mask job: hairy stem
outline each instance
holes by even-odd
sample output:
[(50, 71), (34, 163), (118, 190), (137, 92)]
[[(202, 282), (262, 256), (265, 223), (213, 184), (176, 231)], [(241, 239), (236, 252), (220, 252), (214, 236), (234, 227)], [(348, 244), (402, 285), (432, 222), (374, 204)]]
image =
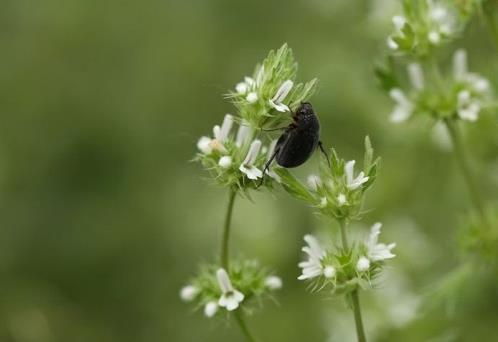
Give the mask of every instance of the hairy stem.
[(247, 341), (251, 342), (255, 342), (257, 341), (248, 328), (243, 316), (243, 314), (240, 309), (236, 311), (235, 311), (234, 315)]
[(234, 204), (237, 190), (231, 189), (229, 193), (229, 198), (222, 235), (221, 241), (220, 258), (221, 265), (228, 273), (229, 267), (229, 242), (231, 221), (233, 209)]
[[(351, 300), (353, 308), (357, 337), (359, 342), (366, 342), (366, 336), (364, 330), (363, 322), (361, 312), (359, 297), (359, 290), (357, 287), (351, 294)], [(344, 250), (349, 251), (349, 246), (347, 236), (347, 225), (345, 220), (341, 220), (340, 223), (341, 236), (343, 248)]]
[(483, 223), (487, 226), (489, 226), (486, 215), (484, 202), (481, 197), (479, 189), (472, 173), (468, 156), (459, 131), (455, 122), (446, 118), (445, 123), (448, 129), (454, 148), (454, 153), (458, 164), (461, 170), (470, 193), (473, 205), (478, 212)]

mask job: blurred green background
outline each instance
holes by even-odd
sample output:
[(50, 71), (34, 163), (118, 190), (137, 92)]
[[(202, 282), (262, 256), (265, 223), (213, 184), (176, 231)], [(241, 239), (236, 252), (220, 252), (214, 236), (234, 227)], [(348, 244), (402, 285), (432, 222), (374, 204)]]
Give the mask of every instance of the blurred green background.
[[(191, 162), (198, 137), (210, 133), (213, 125), (234, 108), (221, 97), (273, 49), (288, 41), (300, 65), (299, 80), (319, 77), (319, 92), (311, 99), (322, 123), (322, 140), (346, 158), (362, 158), (364, 135), (369, 134), (382, 162), (381, 176), (368, 196), (367, 207), (374, 209), (352, 230), (366, 235), (368, 224), (384, 221), (384, 241), (397, 241), (396, 255), (379, 289), (362, 295), (367, 333), (378, 341), (492, 341), (498, 316), (498, 291), (494, 277), (472, 285), (451, 312), (440, 308), (423, 316), (415, 314), (422, 295), (434, 282), (459, 263), (456, 231), (468, 212), (469, 198), (451, 154), (434, 142), (431, 124), (423, 122), (392, 126), (387, 119), (393, 103), (379, 89), (373, 76), (373, 64), (383, 53), (397, 1), (354, 1), (310, 0), (291, 1), (167, 0), (120, 1), (2, 0), (0, 12), (0, 341), (25, 342), (66, 341), (242, 341), (238, 328), (220, 320), (209, 320), (178, 299), (179, 290), (197, 270), (199, 262), (214, 260), (227, 197), (226, 192), (208, 184), (200, 166)], [(284, 287), (277, 296), (278, 304), (271, 302), (248, 320), (252, 330), (265, 341), (354, 341), (352, 316), (342, 300), (306, 293), (305, 284), (297, 281), (302, 235), (313, 232), (337, 231), (333, 224), (313, 216), (310, 209), (280, 192), (254, 194), (254, 203), (239, 199), (235, 206), (232, 247), (235, 255), (257, 259), (283, 277)], [(484, 113), (478, 123), (468, 125), (465, 131), (485, 197), (496, 200), (498, 184), (498, 129), (495, 113)], [(480, 72), (498, 84), (498, 60), (488, 33), (477, 18), (456, 46), (467, 46), (472, 70)], [(295, 172), (302, 177), (317, 168), (317, 156)], [(441, 52), (442, 61), (451, 61), (452, 45)]]

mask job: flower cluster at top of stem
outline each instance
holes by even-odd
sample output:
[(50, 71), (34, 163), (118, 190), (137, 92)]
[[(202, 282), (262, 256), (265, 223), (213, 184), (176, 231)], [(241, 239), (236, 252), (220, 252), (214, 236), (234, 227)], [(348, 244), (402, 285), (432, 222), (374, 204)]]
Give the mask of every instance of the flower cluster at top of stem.
[(355, 161), (353, 160), (347, 161), (340, 159), (334, 149), (331, 149), (330, 163), (331, 168), (326, 161), (321, 164), (321, 170), (320, 175), (309, 175), (307, 182), (307, 186), (304, 185), (285, 169), (276, 169), (275, 171), (281, 178), (281, 182), (284, 188), (292, 195), (297, 198), (304, 200), (316, 208), (319, 212), (328, 217), (332, 217), (338, 220), (345, 220), (358, 219), (361, 215), (361, 209), (365, 192), (370, 187), (374, 181), (378, 170), (379, 159), (373, 160), (373, 150), (368, 136), (365, 140), (365, 146), (366, 150), (364, 160), (363, 170), (356, 175), (354, 171)]
[(271, 274), (265, 269), (260, 267), (256, 261), (246, 261), (242, 262), (236, 262), (230, 267), (230, 271), (220, 268), (216, 265), (210, 265), (202, 267), (199, 275), (191, 280), (189, 284), (183, 287), (180, 291), (180, 298), (187, 302), (196, 302), (198, 306), (203, 308), (206, 317), (213, 317), (223, 309), (227, 311), (235, 311), (243, 302), (245, 308), (249, 308), (247, 304), (251, 299), (258, 297), (270, 296), (270, 292), (282, 288), (282, 282), (280, 278)]
[[(285, 44), (276, 51), (271, 51), (261, 64), (258, 64), (253, 75), (244, 77), (243, 81), (237, 84), (234, 91), (230, 92), (227, 96), (234, 104), (237, 110), (237, 115), (226, 114), (221, 125), (213, 126), (213, 136), (202, 136), (197, 142), (198, 151), (196, 158), (221, 186), (246, 190), (255, 188), (263, 177), (264, 166), (271, 156), (275, 147), (276, 140), (272, 141), (261, 135), (262, 128), (269, 129), (291, 123), (291, 110), (311, 96), (316, 87), (316, 79), (306, 83), (296, 83), (297, 64), (294, 59), (291, 49)], [(280, 181), (279, 177), (271, 169), (266, 171), (269, 177), (265, 177), (264, 186), (271, 187), (274, 180)], [(238, 125), (238, 129), (235, 133), (234, 125)]]
[(432, 53), (433, 49), (457, 37), (465, 25), (468, 19), (477, 8), (480, 1), (476, 0), (461, 1), (457, 5), (454, 1), (438, 0), (403, 0), (403, 13), (393, 17), (392, 22), (394, 27), (394, 31), (387, 39), (387, 45), (395, 54), (414, 57), (424, 57)]
[(297, 278), (300, 280), (311, 280), (313, 289), (321, 289), (325, 287), (331, 288), (334, 293), (347, 293), (353, 291), (359, 286), (365, 289), (370, 288), (374, 279), (378, 276), (385, 260), (396, 256), (390, 252), (395, 246), (394, 242), (388, 245), (377, 242), (381, 227), (381, 223), (375, 223), (371, 228), (370, 234), (365, 240), (354, 244), (351, 249), (347, 250), (343, 248), (332, 248), (324, 249), (315, 236), (307, 235), (303, 238), (308, 245), (301, 249), (307, 254), (307, 260), (300, 262), (298, 266), (302, 269), (302, 274)]
[(461, 49), (455, 52), (453, 56), (452, 72), (445, 77), (439, 74), (439, 70), (437, 65), (430, 66), (418, 63), (412, 63), (407, 66), (407, 74), (410, 87), (406, 86), (402, 88), (397, 79), (393, 68), (384, 66), (377, 69), (377, 76), (388, 92), (395, 104), (389, 120), (396, 123), (403, 122), (417, 116), (424, 116), (439, 120), (452, 119), (470, 121), (476, 121), (482, 109), (493, 106), (493, 99), (490, 82), (479, 74), (468, 71), (467, 55), (465, 50)]

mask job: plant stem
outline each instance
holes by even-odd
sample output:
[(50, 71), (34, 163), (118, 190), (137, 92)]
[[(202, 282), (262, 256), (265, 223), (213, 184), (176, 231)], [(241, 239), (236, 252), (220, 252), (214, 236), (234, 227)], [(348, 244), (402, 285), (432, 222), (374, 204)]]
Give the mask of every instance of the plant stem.
[[(364, 330), (359, 299), (359, 289), (357, 288), (351, 293), (351, 297), (355, 322), (357, 337), (359, 342), (366, 342), (366, 336)], [(345, 220), (340, 220), (339, 222), (340, 226), (342, 243), (344, 250), (349, 251), (349, 246), (347, 236), (347, 224)]]
[(341, 237), (342, 241), (343, 249), (348, 250), (349, 250), (346, 228), (346, 222), (345, 220), (341, 220), (339, 221), (340, 225)]
[(366, 342), (366, 338), (364, 330), (361, 312), (359, 298), (359, 294), (358, 289), (355, 289), (351, 294), (352, 301), (355, 321), (356, 329), (358, 340), (360, 342)]
[(253, 336), (248, 328), (246, 323), (243, 317), (243, 315), (241, 311), (241, 309), (239, 309), (233, 313), (244, 335), (249, 342), (256, 342), (256, 340), (254, 336)]
[(471, 171), (470, 162), (463, 143), (462, 139), (455, 122), (451, 121), (450, 119), (446, 119), (445, 122), (452, 140), (456, 158), (459, 165), (462, 171), (464, 178), (469, 190), (475, 209), (478, 211), (482, 221), (482, 223), (489, 227), (486, 215), (484, 203), (482, 199), (476, 182)]
[(229, 198), (222, 235), (221, 241), (220, 258), (220, 262), (222, 267), (228, 272), (229, 270), (229, 243), (230, 231), (231, 219), (237, 190), (231, 189), (229, 193)]
[(497, 10), (496, 6), (493, 9), (493, 5), (497, 5), (496, 4), (496, 3), (492, 1), (487, 1), (487, 2), (482, 10), (482, 14), (486, 20), (487, 26), (491, 34), (494, 41), (495, 47), (497, 50), (498, 48), (498, 29), (496, 24), (495, 11)]

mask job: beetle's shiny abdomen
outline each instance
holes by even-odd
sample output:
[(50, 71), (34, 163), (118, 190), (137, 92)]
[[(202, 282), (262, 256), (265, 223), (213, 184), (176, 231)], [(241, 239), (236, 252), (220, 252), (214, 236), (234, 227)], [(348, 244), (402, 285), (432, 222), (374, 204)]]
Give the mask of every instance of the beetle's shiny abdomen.
[(284, 132), (277, 142), (276, 148), (278, 152), (276, 155), (276, 161), (281, 166), (287, 168), (297, 167), (307, 161), (316, 149), (319, 141), (319, 132), (320, 128), (318, 118), (314, 115), (307, 115), (299, 118), (296, 127), (290, 128)]

